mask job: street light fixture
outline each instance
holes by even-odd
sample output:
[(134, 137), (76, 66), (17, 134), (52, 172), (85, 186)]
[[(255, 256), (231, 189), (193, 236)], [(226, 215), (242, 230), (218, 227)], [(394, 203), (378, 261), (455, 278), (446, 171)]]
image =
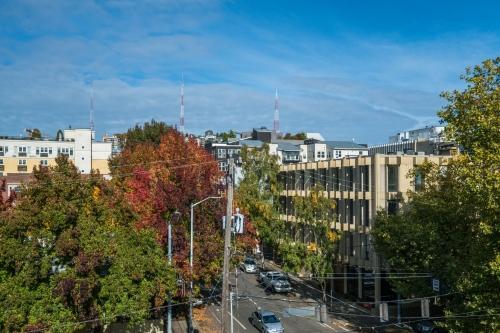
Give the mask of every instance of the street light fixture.
[(194, 207), (210, 199), (221, 199), (223, 196), (210, 196), (202, 200), (191, 204), (190, 209), (190, 284), (189, 307), (189, 316), (190, 320), (189, 331), (191, 333), (193, 332), (193, 304), (192, 300), (193, 286), (193, 237), (194, 215)]

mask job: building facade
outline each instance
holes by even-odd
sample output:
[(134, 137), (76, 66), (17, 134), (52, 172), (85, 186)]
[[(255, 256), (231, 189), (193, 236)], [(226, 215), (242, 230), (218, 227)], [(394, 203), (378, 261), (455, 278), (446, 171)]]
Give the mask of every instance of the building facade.
[(280, 179), (284, 190), (280, 199), (281, 207), (281, 218), (288, 223), (294, 223), (294, 197), (307, 195), (314, 186), (319, 185), (323, 190), (323, 195), (335, 202), (335, 206), (330, 227), (340, 235), (336, 257), (332, 259), (336, 273), (344, 273), (346, 278), (337, 282), (333, 287), (339, 292), (351, 295), (358, 299), (379, 302), (387, 292), (388, 284), (381, 278), (366, 279), (370, 276), (378, 276), (387, 270), (382, 259), (374, 250), (370, 233), (377, 211), (384, 210), (391, 214), (397, 213), (402, 202), (407, 199), (408, 191), (419, 190), (422, 180), (406, 178), (410, 170), (426, 161), (431, 161), (440, 165), (445, 165), (451, 157), (439, 156), (393, 155), (376, 154), (372, 156), (363, 156), (325, 161), (284, 165), (280, 166)]
[(35, 166), (50, 166), (55, 165), (55, 160), (58, 155), (66, 155), (74, 164), (81, 173), (85, 174), (89, 174), (92, 169), (97, 170), (104, 175), (109, 175), (108, 159), (112, 156), (112, 142), (98, 142), (94, 140), (94, 133), (89, 129), (68, 129), (58, 132), (56, 139), (39, 139), (12, 137), (0, 137), (0, 176), (2, 176), (30, 174)]

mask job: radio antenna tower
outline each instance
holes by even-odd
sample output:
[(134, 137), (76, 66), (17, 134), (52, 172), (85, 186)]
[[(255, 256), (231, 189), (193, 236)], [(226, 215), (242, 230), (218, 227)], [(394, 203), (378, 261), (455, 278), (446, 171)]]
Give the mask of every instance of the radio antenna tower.
[(91, 131), (94, 131), (94, 93), (93, 86), (91, 86), (90, 98), (89, 123)]
[(279, 131), (279, 100), (278, 91), (276, 88), (275, 97), (275, 105), (274, 120), (274, 124), (273, 126), (274, 132), (278, 133)]
[(182, 133), (184, 133), (185, 128), (184, 127), (184, 77), (182, 72), (181, 94), (180, 107), (180, 112), (179, 131)]

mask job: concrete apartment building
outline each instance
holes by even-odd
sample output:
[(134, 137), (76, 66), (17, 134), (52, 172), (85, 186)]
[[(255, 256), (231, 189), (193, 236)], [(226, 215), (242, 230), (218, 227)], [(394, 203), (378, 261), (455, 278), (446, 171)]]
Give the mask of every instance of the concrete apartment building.
[(23, 179), (27, 179), (32, 172), (34, 167), (39, 165), (46, 166), (55, 165), (55, 160), (58, 155), (67, 155), (82, 174), (89, 174), (92, 169), (97, 170), (104, 175), (109, 175), (108, 159), (112, 156), (112, 142), (100, 142), (94, 140), (94, 132), (89, 129), (67, 129), (57, 133), (56, 138), (44, 138), (36, 139), (28, 137), (16, 137), (0, 136), (0, 177), (6, 177), (7, 181), (8, 192), (20, 185)]
[[(384, 295), (390, 293), (387, 282), (383, 279), (369, 277), (375, 274), (387, 271), (383, 260), (374, 250), (370, 233), (376, 212), (382, 209), (392, 214), (397, 212), (403, 200), (407, 199), (407, 192), (417, 190), (423, 179), (407, 179), (410, 170), (427, 160), (444, 166), (451, 157), (447, 156), (391, 155), (376, 154), (372, 156), (362, 156), (317, 162), (282, 165), (280, 177), (284, 190), (280, 199), (281, 207), (281, 218), (289, 223), (295, 223), (293, 199), (296, 196), (305, 196), (313, 186), (320, 185), (324, 190), (323, 195), (336, 202), (334, 214), (335, 218), (331, 223), (331, 228), (340, 235), (337, 258), (333, 258), (335, 273), (346, 273), (346, 279), (335, 280), (335, 290), (352, 296), (361, 300), (380, 302)], [(308, 243), (307, 235), (302, 234), (304, 239), (296, 239)], [(353, 274), (358, 277), (353, 279)]]

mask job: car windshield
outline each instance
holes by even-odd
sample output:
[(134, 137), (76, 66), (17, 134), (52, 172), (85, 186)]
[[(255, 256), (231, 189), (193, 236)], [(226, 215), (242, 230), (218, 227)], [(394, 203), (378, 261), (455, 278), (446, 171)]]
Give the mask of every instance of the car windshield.
[(246, 261), (245, 259), (245, 264), (250, 265), (255, 265), (255, 261), (248, 259)]
[(287, 278), (282, 276), (278, 276), (280, 277), (277, 277), (277, 280), (281, 282), (288, 282)]
[(274, 315), (265, 315), (267, 316), (263, 316), (263, 322), (266, 323), (276, 323), (280, 322), (278, 318)]

